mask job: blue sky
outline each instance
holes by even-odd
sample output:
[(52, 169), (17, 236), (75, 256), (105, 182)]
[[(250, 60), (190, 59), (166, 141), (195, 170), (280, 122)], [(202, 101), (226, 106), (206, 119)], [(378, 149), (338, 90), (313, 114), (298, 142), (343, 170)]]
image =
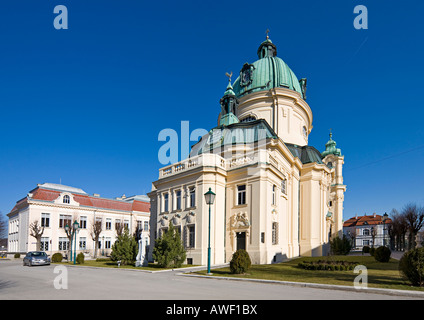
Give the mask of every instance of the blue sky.
[[(330, 128), (345, 157), (344, 181), (347, 186), (344, 206), (346, 219), (357, 214), (384, 213), (410, 202), (424, 205), (423, 169), (424, 151), (424, 99), (422, 93), (424, 66), (422, 59), (424, 51), (422, 15), (424, 4), (420, 1), (367, 0), (343, 1), (204, 1), (62, 1), (54, 0), (35, 1), (23, 0), (0, 2), (0, 182), (0, 211), (7, 214), (17, 202), (39, 183), (49, 182), (70, 185), (107, 197), (148, 193), (158, 176), (158, 151), (164, 142), (158, 141), (158, 133), (167, 127), (180, 132), (181, 121), (190, 121), (190, 130), (215, 127), (220, 109), (219, 102), (227, 84), (226, 72), (238, 73), (244, 63), (257, 61), (256, 50), (265, 37), (265, 30), (269, 27), (271, 39), (278, 49), (278, 56), (288, 64), (298, 77), (308, 79), (307, 100), (315, 117), (309, 143), (323, 152)], [(55, 5), (65, 5), (68, 10), (69, 30), (56, 30), (53, 26)], [(364, 4), (368, 10), (368, 30), (355, 30), (353, 8)]]

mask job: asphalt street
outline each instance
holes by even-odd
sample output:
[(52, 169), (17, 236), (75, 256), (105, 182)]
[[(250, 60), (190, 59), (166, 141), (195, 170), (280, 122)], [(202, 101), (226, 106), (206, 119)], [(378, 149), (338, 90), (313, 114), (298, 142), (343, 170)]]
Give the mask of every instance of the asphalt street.
[(220, 300), (371, 300), (413, 299), (413, 297), (391, 295), (351, 291), (323, 289), (267, 283), (258, 283), (247, 281), (219, 280), (215, 279), (183, 276), (180, 271), (149, 273), (133, 270), (102, 268), (94, 268), (74, 266), (58, 267), (59, 265), (24, 267), (20, 260), (0, 260), (0, 300), (48, 300), (52, 299), (81, 300)]

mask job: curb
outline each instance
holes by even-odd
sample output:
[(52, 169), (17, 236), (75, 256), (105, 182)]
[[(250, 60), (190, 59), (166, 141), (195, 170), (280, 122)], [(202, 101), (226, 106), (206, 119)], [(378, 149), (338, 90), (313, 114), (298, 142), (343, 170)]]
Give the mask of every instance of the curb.
[(223, 277), (202, 275), (198, 275), (186, 273), (180, 273), (176, 275), (213, 279), (218, 280), (241, 281), (246, 281), (251, 282), (272, 284), (299, 287), (333, 290), (338, 290), (354, 292), (363, 293), (368, 293), (381, 294), (395, 296), (405, 296), (407, 297), (424, 299), (424, 292), (405, 290), (386, 289), (378, 288), (372, 288), (368, 287), (364, 288), (356, 288), (352, 286), (332, 285), (313, 283), (300, 282), (280, 281), (276, 280), (256, 279), (247, 279), (228, 277)]

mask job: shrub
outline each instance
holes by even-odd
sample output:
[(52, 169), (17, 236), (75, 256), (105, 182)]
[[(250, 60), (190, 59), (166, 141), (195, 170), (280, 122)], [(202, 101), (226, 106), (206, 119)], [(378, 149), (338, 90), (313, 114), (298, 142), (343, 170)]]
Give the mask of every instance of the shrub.
[(298, 263), (298, 267), (302, 268), (306, 270), (315, 270), (336, 271), (342, 271), (353, 270), (356, 265), (357, 267), (358, 263), (359, 262), (339, 261), (321, 260), (318, 260), (314, 261), (305, 261)]
[(374, 256), (375, 254), (376, 249), (372, 247), (373, 248), (369, 248), (369, 252), (371, 256)]
[(170, 222), (168, 231), (156, 240), (155, 245), (153, 251), (153, 258), (157, 261), (159, 266), (165, 268), (173, 267), (178, 268), (182, 265), (186, 258), (186, 252), (183, 245), (180, 234), (173, 226), (172, 222)]
[(250, 268), (251, 264), (251, 260), (249, 255), (245, 250), (241, 249), (239, 249), (234, 253), (230, 262), (230, 267), (231, 273), (236, 274), (240, 274), (244, 273)]
[(376, 249), (375, 250), (373, 255), (377, 261), (382, 262), (389, 262), (391, 254), (391, 250), (387, 247), (385, 246), (381, 246)]
[(338, 236), (331, 240), (330, 239), (330, 243), (331, 253), (334, 255), (346, 255), (350, 252), (351, 248), (351, 242), (347, 237), (343, 235), (343, 238), (338, 237)]
[(121, 261), (121, 264), (124, 265), (131, 264), (135, 262), (137, 253), (137, 243), (134, 238), (129, 233), (126, 229), (122, 234), (118, 236), (115, 242), (112, 247), (111, 258), (112, 261)]
[(76, 263), (80, 264), (84, 264), (84, 255), (82, 252), (78, 254), (76, 258)]
[(363, 253), (369, 253), (370, 251), (370, 247), (368, 246), (364, 246), (362, 250)]
[(424, 247), (415, 249), (409, 251), (404, 254), (400, 260), (399, 265), (399, 270), (404, 279), (410, 282), (413, 286), (417, 286), (424, 287)]
[(20, 254), (19, 253), (15, 253), (14, 256), (14, 258), (20, 258)]
[(51, 262), (55, 263), (59, 263), (62, 262), (63, 258), (63, 255), (60, 253), (56, 253), (52, 255)]

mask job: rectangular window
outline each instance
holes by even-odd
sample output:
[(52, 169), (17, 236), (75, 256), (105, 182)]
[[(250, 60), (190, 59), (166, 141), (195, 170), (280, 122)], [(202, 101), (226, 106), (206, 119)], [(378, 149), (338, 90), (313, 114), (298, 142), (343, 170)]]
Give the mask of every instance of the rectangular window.
[(261, 232), (261, 243), (265, 243), (265, 233), (263, 232)]
[(241, 186), (237, 186), (237, 204), (240, 205), (246, 204), (246, 185), (239, 185)]
[(49, 249), (49, 238), (47, 237), (42, 237), (41, 240), (40, 247), (40, 251), (48, 251)]
[(143, 229), (144, 231), (148, 231), (149, 229), (149, 223), (150, 222), (146, 221), (144, 223), (144, 228)]
[(283, 179), (281, 183), (281, 192), (286, 195), (287, 195), (287, 180), (285, 179)]
[(189, 190), (190, 203), (190, 207), (195, 207), (196, 205), (196, 196), (195, 187), (191, 187)]
[(82, 229), (86, 229), (87, 227), (87, 217), (85, 216), (81, 216), (80, 219), (80, 228)]
[(181, 208), (181, 190), (177, 190), (175, 193), (176, 197), (176, 210), (180, 210)]
[(66, 224), (67, 225), (71, 228), (72, 228), (72, 216), (70, 215), (60, 215), (59, 218), (59, 228), (65, 228)]
[(106, 218), (106, 225), (105, 223), (106, 230), (111, 230), (112, 220), (111, 218)]
[(276, 205), (276, 187), (274, 184), (272, 187), (272, 205)]
[(86, 238), (84, 237), (80, 237), (79, 240), (79, 250), (85, 250), (86, 248)]
[(193, 225), (187, 227), (188, 229), (188, 236), (189, 234), (188, 241), (188, 248), (195, 248), (195, 226)]
[(272, 244), (274, 245), (278, 244), (278, 224), (277, 222), (273, 222), (272, 225)]
[(65, 251), (69, 250), (69, 239), (66, 237), (59, 237), (58, 248), (58, 250)]
[(124, 228), (127, 230), (129, 230), (129, 220), (124, 220)]
[(42, 227), (46, 227), (46, 228), (50, 227), (50, 214), (48, 213), (42, 213), (41, 216), (41, 225)]
[(169, 200), (169, 196), (168, 193), (165, 193), (164, 196), (164, 212), (168, 212), (169, 206), (168, 208), (169, 202), (168, 204)]
[(106, 238), (105, 243), (105, 249), (110, 249), (111, 247), (111, 238), (107, 237), (109, 238)]

